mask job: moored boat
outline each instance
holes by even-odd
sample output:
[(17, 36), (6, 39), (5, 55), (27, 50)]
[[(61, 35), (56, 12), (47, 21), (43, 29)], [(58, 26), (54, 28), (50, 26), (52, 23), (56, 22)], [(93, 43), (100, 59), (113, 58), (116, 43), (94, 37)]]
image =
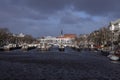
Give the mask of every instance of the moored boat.
[(28, 49), (28, 45), (24, 45), (26, 44), (22, 45), (22, 49), (23, 51), (27, 51)]
[(3, 46), (4, 51), (9, 51), (13, 49), (14, 47), (14, 45), (12, 44), (7, 44), (9, 45), (4, 45), (4, 48)]
[(59, 45), (59, 51), (65, 51), (65, 46), (63, 45)]
[(80, 51), (80, 47), (77, 45), (75, 45), (75, 50)]
[(116, 50), (112, 55), (111, 53), (108, 57), (111, 59), (109, 60), (118, 61), (120, 60), (120, 49)]
[(42, 51), (46, 51), (50, 50), (50, 46), (45, 42), (40, 43), (37, 47), (38, 49), (38, 50)]

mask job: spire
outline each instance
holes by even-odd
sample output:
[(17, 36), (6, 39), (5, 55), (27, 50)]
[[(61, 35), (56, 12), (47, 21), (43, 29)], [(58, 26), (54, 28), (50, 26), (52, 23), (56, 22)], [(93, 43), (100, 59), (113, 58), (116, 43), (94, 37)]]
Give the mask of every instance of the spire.
[(61, 28), (61, 35), (63, 35), (63, 30)]

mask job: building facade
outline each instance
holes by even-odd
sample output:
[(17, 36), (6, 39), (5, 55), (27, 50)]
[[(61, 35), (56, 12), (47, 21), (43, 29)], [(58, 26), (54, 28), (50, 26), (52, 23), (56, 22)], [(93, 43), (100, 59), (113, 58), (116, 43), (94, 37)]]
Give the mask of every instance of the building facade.
[(58, 45), (62, 43), (64, 46), (71, 46), (72, 45), (74, 40), (75, 40), (76, 36), (76, 34), (63, 34), (65, 35), (61, 35), (57, 37), (47, 36), (48, 37), (43, 37), (37, 40), (39, 40), (42, 44), (43, 42), (53, 45)]
[(113, 42), (118, 41), (118, 40), (120, 33), (120, 19), (118, 19), (118, 20), (110, 22), (109, 27), (109, 28), (112, 33), (112, 40)]

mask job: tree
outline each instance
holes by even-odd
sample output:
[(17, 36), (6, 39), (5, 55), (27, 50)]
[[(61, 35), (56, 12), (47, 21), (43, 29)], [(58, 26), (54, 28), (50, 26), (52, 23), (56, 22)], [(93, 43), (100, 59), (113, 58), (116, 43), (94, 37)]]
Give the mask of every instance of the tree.
[(7, 42), (9, 39), (10, 32), (9, 31), (7, 28), (0, 28), (0, 46), (2, 46), (7, 43)]
[(36, 40), (30, 35), (26, 35), (23, 39), (23, 42), (27, 43), (31, 43)]
[(111, 34), (110, 36), (111, 33), (108, 28), (104, 27), (91, 33), (90, 34), (88, 37), (88, 42), (92, 42), (96, 45), (98, 46), (103, 45), (107, 45), (108, 42), (110, 42)]

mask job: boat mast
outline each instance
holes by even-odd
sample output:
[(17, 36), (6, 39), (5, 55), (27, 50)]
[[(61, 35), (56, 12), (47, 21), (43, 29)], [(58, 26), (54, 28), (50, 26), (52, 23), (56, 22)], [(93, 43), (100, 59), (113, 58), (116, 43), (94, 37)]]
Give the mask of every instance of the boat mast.
[(60, 34), (61, 32), (60, 37), (60, 45), (61, 47), (63, 43), (62, 42), (63, 33), (63, 29), (61, 29), (61, 30)]
[(63, 30), (61, 28), (61, 38), (63, 35)]

